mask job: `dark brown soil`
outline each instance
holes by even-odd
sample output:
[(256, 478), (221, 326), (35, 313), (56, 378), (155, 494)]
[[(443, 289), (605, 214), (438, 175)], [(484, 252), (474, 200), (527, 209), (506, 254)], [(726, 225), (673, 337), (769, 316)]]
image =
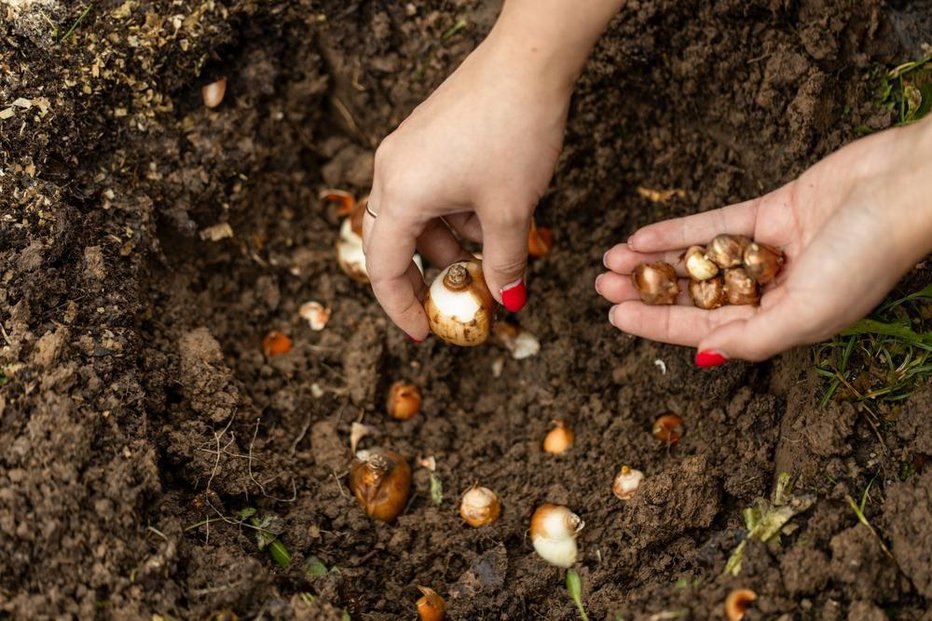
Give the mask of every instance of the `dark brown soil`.
[[(456, 350), (432, 339), (417, 347), (388, 323), (368, 290), (341, 274), (333, 257), (338, 218), (316, 200), (321, 187), (367, 190), (375, 145), (483, 38), (499, 8), (493, 0), (434, 0), (414, 3), (305, 1), (96, 2), (82, 20), (85, 4), (46, 0), (20, 0), (0, 6), (0, 110), (13, 109), (0, 123), (0, 365), (0, 614), (14, 618), (201, 619), (232, 612), (242, 618), (411, 619), (420, 584), (444, 594), (452, 619), (573, 619), (577, 614), (563, 587), (563, 573), (537, 558), (526, 536), (530, 514), (541, 501), (566, 503), (584, 518), (579, 569), (592, 619), (720, 618), (724, 596), (735, 587), (753, 588), (760, 596), (746, 619), (922, 619), (932, 592), (932, 473), (921, 468), (932, 449), (932, 387), (923, 388), (876, 429), (851, 403), (818, 408), (821, 390), (807, 349), (755, 366), (734, 363), (714, 373), (695, 370), (688, 350), (628, 338), (613, 331), (591, 286), (606, 248), (646, 222), (724, 205), (776, 187), (857, 135), (855, 127), (884, 128), (890, 115), (873, 107), (871, 68), (915, 57), (932, 38), (932, 4), (821, 0), (631, 1), (600, 42), (574, 99), (564, 156), (537, 220), (557, 230), (555, 251), (530, 267), (531, 303), (520, 320), (543, 341), (539, 356), (517, 362), (498, 346)], [(435, 456), (444, 502), (431, 504), (427, 470), (415, 468), (415, 497), (394, 526), (369, 521), (346, 490), (350, 425), (358, 420), (376, 429), (360, 446), (387, 446), (407, 457)], [(741, 510), (769, 494), (779, 471), (818, 499), (777, 547), (751, 541), (737, 579), (721, 572), (744, 531)], [(486, 529), (472, 530), (457, 517), (457, 496), (475, 481), (495, 489), (504, 501), (502, 520)], [(235, 516), (247, 506), (268, 517), (295, 559), (282, 570)], [(385, 390), (400, 377), (416, 382), (425, 394), (423, 415), (402, 424), (384, 415)], [(579, 440), (565, 457), (546, 456), (539, 445), (553, 418), (569, 420)], [(649, 434), (653, 418), (670, 409), (687, 420), (683, 442), (665, 450)], [(648, 474), (640, 493), (624, 506), (610, 493), (611, 478), (623, 462)], [(334, 308), (325, 331), (311, 332), (297, 307), (311, 298)], [(227, 97), (216, 111), (203, 107), (199, 87), (221, 76), (228, 77)], [(260, 342), (270, 328), (294, 338), (290, 354), (267, 359)], [(847, 502), (873, 482), (866, 512), (878, 535), (859, 523)], [(637, 194), (636, 187), (686, 189), (686, 197), (653, 204)], [(198, 233), (225, 221), (234, 237), (210, 242)], [(334, 570), (310, 579), (303, 568), (312, 555)]]

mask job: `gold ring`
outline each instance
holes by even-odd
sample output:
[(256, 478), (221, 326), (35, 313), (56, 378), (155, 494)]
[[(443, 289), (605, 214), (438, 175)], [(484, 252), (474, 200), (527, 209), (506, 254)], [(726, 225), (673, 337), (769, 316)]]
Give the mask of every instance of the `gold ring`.
[(372, 211), (370, 206), (370, 202), (368, 201), (367, 201), (365, 206), (365, 210), (373, 219), (377, 218), (377, 214)]

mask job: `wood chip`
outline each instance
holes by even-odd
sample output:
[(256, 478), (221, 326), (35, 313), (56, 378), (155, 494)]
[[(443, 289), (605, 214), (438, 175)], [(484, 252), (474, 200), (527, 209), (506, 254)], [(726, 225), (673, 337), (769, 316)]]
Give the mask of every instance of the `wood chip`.
[(640, 196), (652, 202), (659, 203), (665, 203), (675, 197), (680, 198), (686, 198), (686, 190), (678, 188), (670, 189), (660, 189), (660, 190), (643, 187), (638, 187), (637, 191)]
[(204, 229), (199, 233), (201, 239), (216, 242), (228, 238), (232, 238), (234, 235), (233, 229), (229, 223), (223, 222)]

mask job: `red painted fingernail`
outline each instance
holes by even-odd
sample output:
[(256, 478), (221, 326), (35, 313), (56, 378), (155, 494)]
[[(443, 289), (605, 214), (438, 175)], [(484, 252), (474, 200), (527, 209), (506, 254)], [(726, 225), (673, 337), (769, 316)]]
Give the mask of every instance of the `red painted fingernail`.
[(503, 288), (501, 291), (502, 304), (508, 311), (515, 312), (519, 311), (525, 306), (527, 299), (526, 287), (523, 278)]
[(728, 358), (720, 353), (709, 350), (698, 352), (695, 358), (695, 363), (698, 367), (703, 368), (717, 367), (728, 362)]

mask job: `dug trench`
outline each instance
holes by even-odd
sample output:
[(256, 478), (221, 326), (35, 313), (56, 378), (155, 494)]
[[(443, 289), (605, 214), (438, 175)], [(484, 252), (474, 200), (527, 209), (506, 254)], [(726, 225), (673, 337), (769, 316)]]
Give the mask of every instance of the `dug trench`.
[[(496, 344), (460, 350), (431, 339), (417, 347), (388, 322), (368, 289), (344, 276), (333, 257), (339, 218), (316, 197), (325, 186), (367, 191), (376, 144), (485, 36), (499, 8), (495, 1), (357, 2), (105, 2), (85, 6), (39, 0), (0, 7), (0, 104), (24, 98), (0, 123), (2, 386), (0, 396), (0, 610), (10, 618), (193, 619), (220, 618), (413, 619), (418, 584), (444, 595), (451, 619), (574, 619), (578, 613), (563, 589), (564, 574), (535, 557), (526, 534), (531, 514), (542, 501), (567, 504), (587, 522), (579, 538), (583, 601), (593, 619), (717, 619), (732, 588), (751, 588), (759, 595), (745, 619), (932, 619), (932, 472), (922, 472), (923, 456), (932, 455), (932, 385), (921, 388), (878, 426), (850, 402), (819, 403), (825, 387), (813, 372), (812, 350), (800, 348), (759, 366), (734, 363), (711, 373), (693, 368), (690, 350), (630, 338), (612, 330), (592, 286), (604, 250), (647, 222), (714, 208), (776, 188), (865, 129), (887, 128), (892, 116), (872, 103), (874, 68), (921, 56), (932, 35), (930, 2), (880, 4), (822, 0), (634, 1), (615, 19), (589, 62), (573, 100), (565, 149), (536, 221), (555, 230), (555, 249), (530, 265), (531, 302), (518, 318), (542, 343), (539, 355), (518, 362)], [(415, 466), (413, 499), (393, 526), (368, 520), (346, 489), (351, 423), (371, 427), (360, 447), (387, 446), (410, 460), (433, 455), (444, 500), (432, 502), (428, 470)], [(782, 471), (813, 504), (793, 518), (778, 544), (749, 541), (737, 577), (723, 569), (746, 532), (741, 510), (770, 495)], [(460, 494), (475, 482), (495, 490), (504, 502), (501, 520), (480, 530), (467, 527), (456, 513)], [(383, 402), (391, 382), (411, 380), (424, 392), (423, 412), (406, 423), (387, 419)], [(254, 508), (293, 556), (287, 568), (279, 567), (239, 515)], [(577, 432), (576, 446), (558, 458), (542, 452), (541, 441), (554, 419), (567, 420)], [(622, 504), (611, 493), (612, 477), (622, 463), (639, 467), (647, 475), (635, 499)], [(649, 432), (655, 417), (670, 410), (685, 418), (685, 435), (673, 448), (659, 445)], [(297, 312), (310, 299), (333, 309), (324, 331), (312, 332)], [(290, 353), (267, 358), (260, 343), (273, 328), (294, 339)], [(199, 88), (223, 75), (226, 97), (217, 109), (204, 108)], [(848, 505), (870, 485), (865, 526)], [(683, 190), (654, 203), (637, 188)], [(308, 575), (312, 556), (328, 569)]]

